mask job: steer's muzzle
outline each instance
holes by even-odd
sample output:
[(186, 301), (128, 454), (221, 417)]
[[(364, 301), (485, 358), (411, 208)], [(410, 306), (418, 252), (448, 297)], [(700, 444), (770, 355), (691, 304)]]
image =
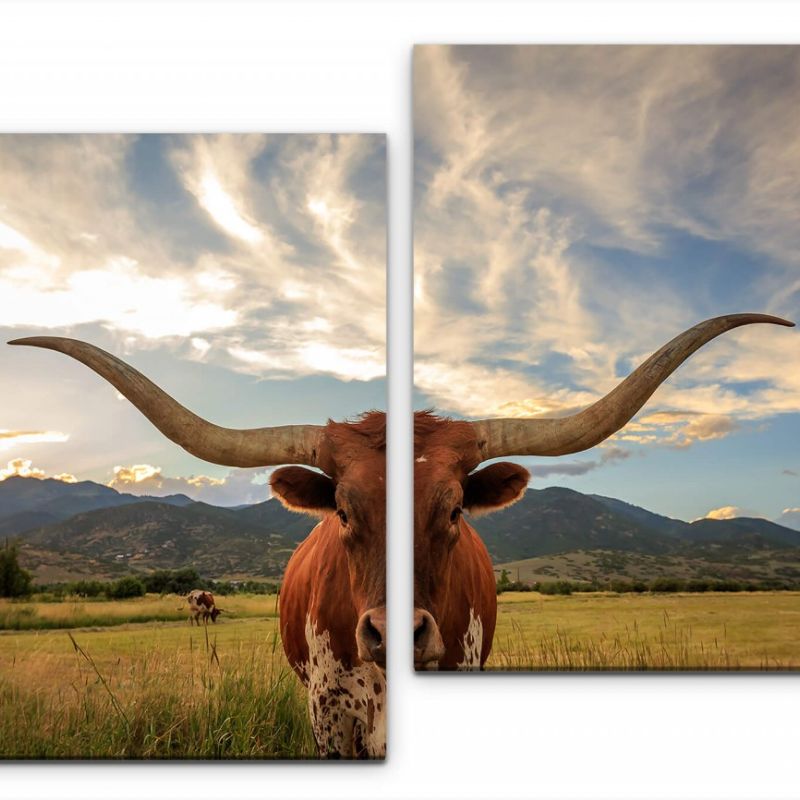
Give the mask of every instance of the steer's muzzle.
[(356, 639), (359, 658), (366, 662), (373, 662), (384, 670), (386, 666), (386, 607), (377, 607), (367, 610), (359, 619), (356, 630)]
[(414, 611), (414, 664), (416, 670), (436, 670), (440, 659), (444, 656), (445, 650), (444, 643), (438, 626), (431, 613), (417, 607)]

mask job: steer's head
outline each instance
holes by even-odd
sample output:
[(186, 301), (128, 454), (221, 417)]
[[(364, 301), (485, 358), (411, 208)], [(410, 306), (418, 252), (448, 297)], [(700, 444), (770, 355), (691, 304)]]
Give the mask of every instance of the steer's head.
[(270, 482), (273, 493), (289, 509), (332, 520), (346, 554), (350, 581), (351, 597), (358, 621), (355, 633), (359, 658), (385, 668), (386, 658), (386, 612), (385, 543), (386, 515), (385, 414), (373, 411), (352, 423), (329, 422), (321, 439), (317, 462), (322, 473), (296, 466), (282, 467), (274, 472)]
[[(529, 479), (529, 472), (521, 466), (506, 462), (492, 464), (482, 469), (476, 469), (482, 459), (476, 430), (473, 423), (438, 417), (428, 412), (419, 412), (415, 415), (414, 514), (415, 524), (414, 557), (415, 571), (414, 658), (417, 668), (433, 668), (445, 652), (440, 625), (448, 600), (454, 551), (462, 535), (468, 535), (463, 515), (488, 513), (512, 504), (523, 495)], [(456, 576), (468, 581), (468, 576)]]
[[(114, 356), (85, 342), (59, 337), (33, 337), (9, 342), (57, 350), (82, 362), (111, 383), (166, 436), (197, 457), (213, 463), (237, 467), (254, 467), (293, 464), (276, 470), (272, 477), (272, 488), (281, 501), (290, 508), (322, 516), (334, 516), (347, 558), (353, 599), (358, 619), (355, 635), (361, 659), (386, 665), (385, 604), (385, 414), (373, 412), (352, 423), (329, 422), (325, 425), (299, 425), (242, 430), (219, 427), (192, 413), (136, 370)], [(320, 473), (303, 467), (316, 467)]]
[[(468, 574), (453, 575), (456, 549), (470, 531), (461, 513), (483, 514), (511, 505), (523, 495), (530, 475), (524, 468), (509, 462), (496, 462), (479, 469), (481, 462), (508, 456), (557, 456), (583, 451), (597, 445), (626, 425), (664, 380), (697, 349), (715, 337), (738, 326), (760, 322), (792, 326), (791, 322), (762, 314), (735, 314), (708, 320), (684, 332), (656, 352), (607, 395), (576, 415), (553, 419), (489, 419), (470, 422), (451, 420), (423, 412), (415, 415), (415, 529), (414, 538), (415, 572), (414, 658), (417, 668), (434, 668), (443, 655), (448, 626), (453, 624), (445, 615), (450, 588), (473, 579)], [(469, 610), (461, 608), (456, 612), (464, 616)]]

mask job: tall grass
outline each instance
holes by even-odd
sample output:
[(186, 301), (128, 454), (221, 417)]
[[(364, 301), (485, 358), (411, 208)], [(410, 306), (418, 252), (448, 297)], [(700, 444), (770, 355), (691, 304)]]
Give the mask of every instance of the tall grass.
[[(723, 625), (722, 636), (704, 641), (694, 639), (692, 628), (673, 623), (665, 610), (660, 628), (653, 634), (644, 634), (635, 620), (624, 626), (624, 630), (610, 635), (603, 632), (591, 638), (572, 635), (562, 629), (540, 636), (532, 641), (517, 621), (511, 620), (512, 632), (501, 639), (495, 638), (490, 668), (507, 670), (618, 671), (687, 670), (696, 671), (741, 669), (741, 663), (728, 647), (726, 629)], [(762, 670), (786, 668), (777, 660), (764, 655), (758, 668)]]
[(502, 594), (498, 599), (498, 614), (493, 649), (486, 669), (515, 670), (784, 670), (800, 668), (800, 592), (780, 592), (647, 595), (598, 593), (563, 596), (522, 593)]
[(217, 642), (214, 631), (175, 629), (169, 647), (163, 640), (150, 642), (116, 658), (108, 653), (107, 633), (47, 633), (40, 636), (59, 639), (60, 651), (50, 641), (47, 648), (21, 652), (5, 662), (0, 677), (0, 757), (24, 759), (66, 758), (129, 759), (313, 758), (317, 755), (308, 719), (304, 690), (283, 659), (276, 631), (256, 641), (226, 639), (223, 647)]

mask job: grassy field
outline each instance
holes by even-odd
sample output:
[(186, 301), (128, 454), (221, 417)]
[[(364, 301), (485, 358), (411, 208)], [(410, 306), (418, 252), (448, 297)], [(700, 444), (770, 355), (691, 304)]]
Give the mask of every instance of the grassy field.
[(498, 623), (488, 669), (505, 670), (711, 670), (720, 669), (771, 670), (800, 668), (800, 592), (669, 594), (630, 594), (592, 593), (563, 596), (546, 596), (535, 593), (505, 593), (499, 597)]
[[(188, 608), (186, 598), (175, 595), (148, 595), (144, 597), (125, 600), (89, 600), (74, 598), (58, 602), (40, 602), (34, 596), (30, 602), (0, 599), (0, 630), (18, 630), (97, 627), (112, 626), (130, 622), (134, 623), (179, 621), (188, 623)], [(217, 597), (217, 604), (224, 612), (220, 619), (228, 621), (251, 617), (277, 616), (277, 599), (275, 595), (235, 595), (230, 597)]]
[(18, 608), (28, 607), (32, 630), (0, 632), (0, 758), (316, 758), (316, 750), (308, 721), (304, 689), (288, 667), (278, 637), (274, 597), (261, 596), (220, 598), (218, 604), (232, 613), (207, 629), (188, 626), (186, 611), (178, 613), (179, 597), (150, 597), (127, 601), (5, 604), (0, 606), (0, 620), (10, 619), (20, 628)]
[[(286, 664), (278, 636), (275, 596), (238, 596), (218, 599), (229, 613), (209, 628), (190, 627), (180, 598), (152, 596), (124, 601), (0, 602), (0, 665), (0, 758), (315, 758), (316, 752), (308, 721), (304, 689)], [(800, 592), (642, 595), (586, 594), (547, 596), (531, 593), (506, 593), (500, 596), (497, 630), (489, 670), (644, 670), (783, 669), (800, 668)]]

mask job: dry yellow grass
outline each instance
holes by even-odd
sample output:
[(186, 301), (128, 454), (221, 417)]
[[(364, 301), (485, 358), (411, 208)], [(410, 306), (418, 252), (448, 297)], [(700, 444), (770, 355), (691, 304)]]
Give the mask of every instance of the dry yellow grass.
[[(72, 628), (116, 625), (129, 622), (173, 621), (189, 620), (188, 605), (185, 598), (177, 595), (148, 595), (144, 597), (125, 600), (92, 600), (73, 598), (58, 602), (16, 601), (0, 599), (0, 629), (22, 630), (38, 628)], [(277, 599), (275, 595), (234, 595), (227, 597), (217, 596), (217, 604), (225, 612), (219, 620), (255, 617), (274, 617), (277, 613)]]
[(498, 623), (488, 669), (515, 670), (617, 670), (800, 669), (800, 592), (669, 594), (638, 594), (585, 593), (569, 596), (547, 596), (536, 593), (506, 593), (499, 597)]
[[(305, 691), (286, 664), (278, 637), (276, 617), (232, 619), (207, 628), (173, 623), (130, 623), (98, 630), (54, 630), (7, 633), (0, 636), (0, 758), (300, 758), (317, 757), (307, 716)], [(240, 611), (250, 607), (249, 603), (235, 604)]]

